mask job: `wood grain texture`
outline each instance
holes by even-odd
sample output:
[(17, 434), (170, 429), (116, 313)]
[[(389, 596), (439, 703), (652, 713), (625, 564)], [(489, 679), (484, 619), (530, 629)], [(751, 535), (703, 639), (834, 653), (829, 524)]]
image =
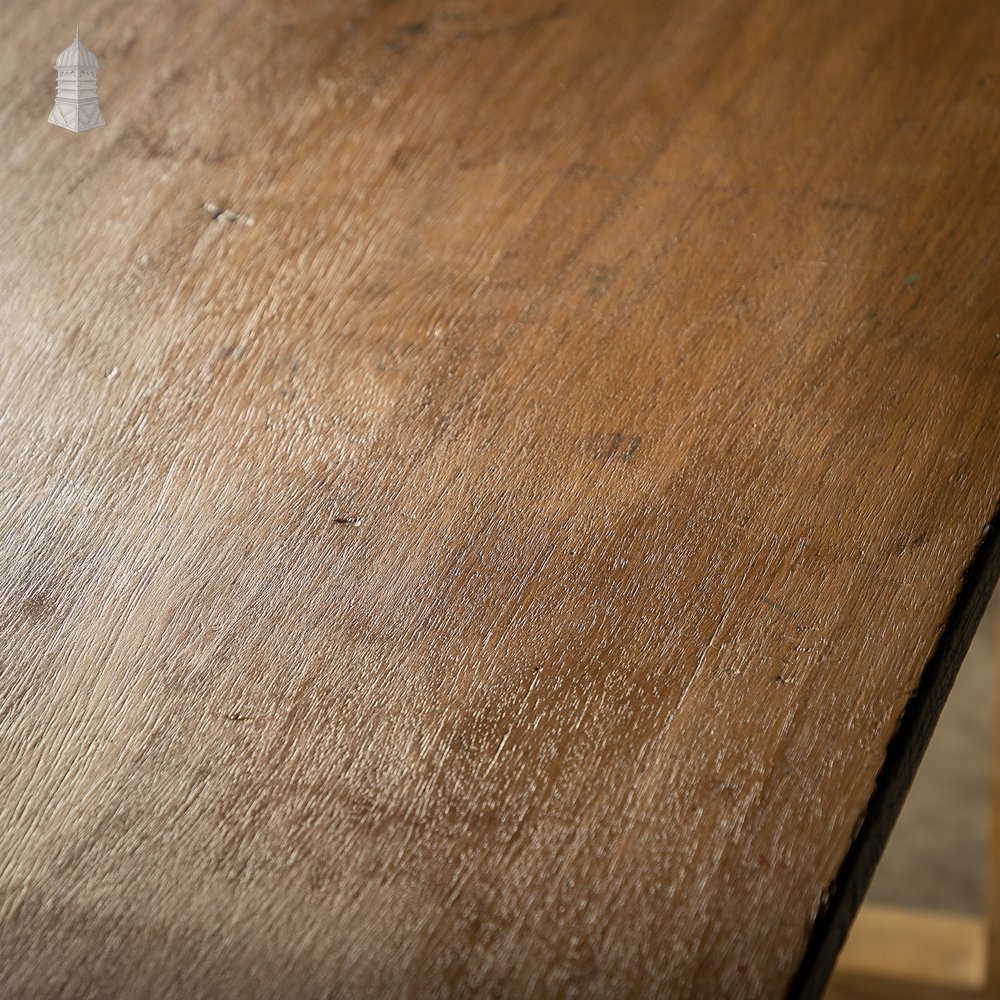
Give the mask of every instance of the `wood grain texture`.
[(72, 36), (63, 4), (12, 0), (0, 11), (0, 484), (0, 650), (0, 993), (44, 997), (635, 996), (773, 998), (800, 984), (821, 908), (859, 828), (900, 718), (938, 644), (1000, 496), (1000, 289), (996, 277), (1000, 170), (1000, 40), (994, 3), (588, 0), (150, 3), (95, 0), (81, 34), (98, 56), (104, 128), (78, 136), (48, 125), (52, 57)]

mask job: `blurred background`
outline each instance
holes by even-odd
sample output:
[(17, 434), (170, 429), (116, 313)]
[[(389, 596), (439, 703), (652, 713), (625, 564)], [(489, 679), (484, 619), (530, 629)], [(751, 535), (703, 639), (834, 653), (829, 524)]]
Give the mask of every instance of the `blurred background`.
[(978, 915), (984, 912), (994, 745), (994, 712), (997, 701), (998, 648), (997, 643), (998, 595), (994, 594), (944, 709), (867, 896), (867, 902)]

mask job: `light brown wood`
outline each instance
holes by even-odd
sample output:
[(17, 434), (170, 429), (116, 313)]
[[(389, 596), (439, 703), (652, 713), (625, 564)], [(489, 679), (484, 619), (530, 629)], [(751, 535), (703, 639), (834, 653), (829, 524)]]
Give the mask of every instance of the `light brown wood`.
[[(994, 709), (994, 759), (990, 843), (990, 852), (987, 861), (987, 891), (986, 895), (988, 930), (987, 978), (989, 991), (993, 996), (1000, 995), (1000, 626), (996, 632), (997, 642), (995, 651), (997, 671), (996, 702)], [(1000, 601), (997, 601), (996, 614), (1000, 624)]]
[(824, 1000), (993, 1000), (992, 995), (982, 990), (933, 982), (916, 982), (911, 978), (884, 978), (876, 974), (854, 975), (841, 975), (838, 970), (824, 995)]
[[(0, 10), (0, 478), (0, 650), (0, 993), (51, 997), (624, 996), (779, 997), (789, 989), (815, 994), (871, 862), (851, 862), (855, 831), (876, 850), (997, 563), (980, 547), (1000, 494), (997, 224), (1000, 100), (992, 3), (599, 2), (339, 2), (92, 3), (81, 34), (104, 62), (98, 85), (107, 127), (77, 136), (45, 124), (55, 81), (46, 68), (71, 35), (64, 4), (15, 0)], [(937, 681), (885, 782), (889, 741), (930, 667)]]
[(891, 979), (901, 983), (952, 988), (953, 992), (981, 995), (985, 983), (987, 932), (986, 922), (980, 917), (866, 904), (860, 911), (838, 961), (836, 980)]

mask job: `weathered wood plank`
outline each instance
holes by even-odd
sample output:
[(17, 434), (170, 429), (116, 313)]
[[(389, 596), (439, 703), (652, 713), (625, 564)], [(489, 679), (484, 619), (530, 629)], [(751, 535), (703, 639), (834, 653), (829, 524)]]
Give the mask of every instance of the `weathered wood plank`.
[(996, 9), (983, 2), (466, 2), (96, 3), (84, 14), (83, 39), (100, 55), (104, 128), (77, 136), (45, 124), (54, 86), (48, 65), (73, 30), (59, 4), (16, 0), (0, 11), (0, 130), (6, 154), (0, 177), (0, 650), (0, 984), (10, 996), (566, 995), (781, 996), (807, 960), (822, 901), (844, 862), (900, 719), (949, 619), (1000, 496), (997, 226), (1000, 95)]

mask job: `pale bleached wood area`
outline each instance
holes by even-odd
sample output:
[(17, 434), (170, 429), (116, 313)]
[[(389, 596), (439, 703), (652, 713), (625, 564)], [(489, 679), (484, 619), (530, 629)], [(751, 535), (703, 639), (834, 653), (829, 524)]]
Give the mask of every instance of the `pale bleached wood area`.
[(91, 2), (80, 35), (97, 54), (104, 127), (77, 135), (45, 123), (54, 97), (53, 56), (71, 40), (77, 10), (50, 1), (7, 0), (0, 20), (0, 995), (43, 998), (624, 997), (775, 998), (818, 991), (998, 567), (987, 528), (1000, 501), (1000, 13), (990, 0), (850, 2), (591, 0)]

